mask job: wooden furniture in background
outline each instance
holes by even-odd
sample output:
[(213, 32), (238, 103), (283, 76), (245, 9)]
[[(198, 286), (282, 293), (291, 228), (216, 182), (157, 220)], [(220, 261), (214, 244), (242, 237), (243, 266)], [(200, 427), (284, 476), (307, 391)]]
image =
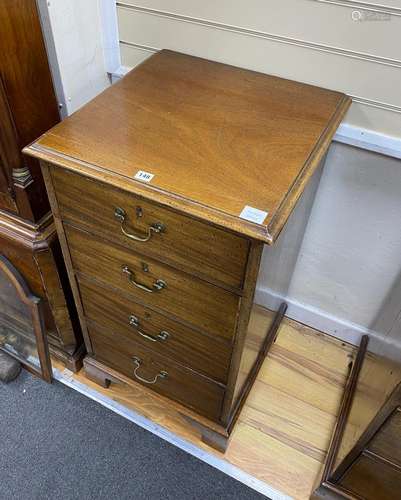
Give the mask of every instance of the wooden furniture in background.
[(4, 256), (0, 255), (0, 348), (15, 357), (30, 371), (43, 377), (46, 381), (50, 382), (52, 377), (51, 365), (47, 342), (43, 312), (43, 304), (40, 298), (33, 296), (25, 281), (18, 271)]
[(292, 270), (318, 183), (326, 150), (351, 100), (342, 94), (163, 50), (49, 132), (24, 151), (40, 160), (81, 321), (88, 353), (84, 363), (87, 376), (105, 386), (115, 380), (140, 384), (167, 397), (195, 425), (202, 429), (202, 440), (223, 451), (265, 356), (274, 341), (286, 304), (273, 304), (265, 330), (256, 334), (252, 328), (254, 314), (253, 299), (264, 244), (274, 245), (264, 257), (272, 273), (276, 273), (284, 290)]
[(7, 258), (19, 272), (34, 295), (41, 299), (45, 326), (50, 351), (74, 370), (79, 368), (83, 354), (83, 343), (78, 320), (42, 176), (39, 163), (36, 159), (22, 155), (21, 149), (51, 127), (60, 121), (57, 102), (54, 92), (35, 0), (5, 0), (0, 3), (0, 24), (1, 28), (0, 47), (0, 254)]
[(368, 337), (364, 336), (346, 388), (321, 483), (312, 496), (315, 499), (334, 499), (345, 498), (373, 500), (392, 500), (399, 498), (401, 490), (401, 365), (381, 356), (367, 351)]

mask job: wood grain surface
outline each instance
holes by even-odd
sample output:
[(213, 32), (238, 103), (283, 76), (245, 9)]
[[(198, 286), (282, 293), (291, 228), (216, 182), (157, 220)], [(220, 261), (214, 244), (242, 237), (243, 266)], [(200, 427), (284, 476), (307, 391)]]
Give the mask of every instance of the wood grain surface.
[(0, 242), (1, 254), (6, 257), (19, 271), (27, 282), (32, 293), (42, 299), (42, 308), (45, 326), (49, 342), (53, 345), (53, 352), (71, 359), (81, 342), (79, 334), (79, 326), (76, 320), (73, 302), (68, 300), (69, 294), (69, 288), (61, 255), (54, 225), (50, 214), (42, 220), (40, 224), (34, 224), (1, 211), (0, 216)]
[[(350, 99), (340, 93), (169, 51), (163, 50), (148, 59), (121, 80), (39, 139), (25, 151), (41, 159), (54, 162), (74, 170), (113, 179), (116, 184), (123, 181), (126, 189), (167, 205), (174, 206), (194, 215), (270, 243), (278, 236), (306, 183), (317, 167), (350, 103)], [(259, 221), (251, 221), (238, 218), (246, 205), (267, 213)], [(140, 169), (154, 175), (148, 184), (133, 178)]]
[[(72, 258), (73, 266), (77, 273), (99, 281), (107, 286), (113, 287), (126, 295), (125, 301), (129, 304), (129, 297), (132, 296), (133, 300), (168, 313), (173, 317), (185, 321), (190, 325), (212, 335), (229, 339), (234, 335), (239, 298), (232, 293), (200, 280), (146, 257), (92, 236), (85, 232), (64, 224)], [(129, 281), (129, 276), (121, 270), (124, 266), (128, 266), (136, 281), (149, 287), (159, 279), (163, 280), (167, 284), (162, 290), (151, 293), (139, 289)], [(142, 270), (143, 264), (148, 265), (148, 271)]]
[[(368, 336), (364, 335), (345, 391), (328, 458), (319, 488), (313, 494), (312, 499), (363, 498), (367, 500), (392, 500), (400, 496), (396, 493), (401, 491), (400, 417), (401, 401), (401, 366), (393, 361), (369, 351), (365, 354)], [(341, 462), (333, 468), (334, 458)], [(344, 458), (344, 451), (348, 452)]]
[(390, 465), (373, 457), (363, 454), (349, 470), (344, 476), (340, 484), (348, 491), (355, 494), (356, 498), (362, 498), (365, 500), (395, 500), (400, 498), (401, 471), (394, 468)]
[[(4, 96), (9, 107), (11, 119), (15, 128), (15, 137), (11, 139), (16, 152), (13, 163), (6, 162), (4, 166), (11, 177), (11, 171), (18, 161), (20, 167), (28, 167), (34, 181), (20, 194), (16, 188), (16, 202), (20, 216), (36, 222), (49, 211), (49, 206), (38, 160), (20, 154), (20, 150), (60, 121), (57, 102), (55, 94), (44, 41), (36, 2), (31, 0), (2, 0), (0, 4), (0, 24), (1, 28), (0, 47), (0, 75), (4, 88)], [(4, 136), (6, 125), (3, 112), (1, 118), (2, 128), (0, 135)], [(10, 151), (11, 143), (6, 147)]]
[(401, 467), (401, 408), (397, 408), (389, 418), (382, 428), (379, 433), (377, 433), (368, 446), (369, 451), (373, 452), (374, 454), (379, 455), (385, 459), (394, 463)]
[(381, 356), (368, 352), (364, 359), (359, 376), (352, 404), (336, 459), (335, 468), (340, 464), (351, 450), (356, 444), (368, 427), (371, 422), (376, 416), (391, 394), (394, 389), (401, 381), (401, 365), (391, 361)]
[[(117, 342), (113, 332), (90, 326), (89, 331), (94, 351), (94, 357), (99, 361), (104, 362), (107, 366), (115, 369), (138, 383), (142, 384), (146, 387), (171, 399), (179, 402), (215, 421), (219, 420), (225, 387), (178, 364), (168, 358), (146, 348), (128, 337), (121, 337)], [(137, 358), (140, 364), (136, 365), (133, 358)], [(160, 375), (165, 372), (165, 379)]]
[(0, 133), (0, 209), (18, 213), (18, 208), (16, 204), (13, 189), (12, 171), (16, 168), (21, 168), (22, 162), (15, 126), (8, 101), (3, 81), (0, 74), (0, 120), (1, 124)]
[[(80, 280), (79, 286), (86, 317), (89, 322), (101, 326), (111, 332), (114, 336), (116, 343), (125, 338), (131, 339), (146, 347), (150, 348), (161, 355), (169, 357), (183, 365), (207, 375), (223, 383), (227, 382), (227, 374), (230, 362), (231, 350), (230, 342), (203, 334), (174, 321), (167, 315), (160, 314), (147, 307), (132, 301), (125, 301), (118, 295), (90, 281)], [(132, 314), (138, 319), (138, 327), (133, 326), (129, 321)], [(160, 340), (161, 331), (168, 335), (164, 340)]]
[[(340, 402), (348, 370), (348, 364), (354, 352), (353, 348), (337, 340), (289, 320), (285, 320), (280, 329), (277, 339), (265, 361), (240, 415), (227, 450), (224, 456), (201, 442), (199, 433), (174, 409), (160, 403), (158, 397), (142, 390), (141, 386), (130, 386), (112, 383), (109, 389), (104, 389), (86, 379), (83, 371), (72, 376), (75, 380), (141, 414), (147, 418), (202, 449), (221, 458), (274, 488), (296, 499), (308, 499), (321, 473)], [(262, 315), (262, 320), (256, 318), (253, 324), (260, 324), (266, 316), (263, 309), (255, 305), (253, 314)]]
[[(56, 190), (59, 208), (62, 219), (88, 231), (133, 250), (150, 256), (222, 286), (227, 286), (237, 290), (242, 288), (243, 277), (249, 249), (249, 240), (219, 229), (160, 206), (154, 203), (150, 203), (142, 198), (81, 176), (53, 166), (52, 171), (53, 183)], [(147, 242), (139, 242), (129, 238), (121, 231), (121, 222), (115, 216), (116, 207), (124, 209), (126, 216), (122, 229), (133, 235), (143, 237), (147, 235), (150, 226), (159, 222), (164, 226), (163, 232), (153, 234)], [(81, 200), (78, 205), (75, 200)]]

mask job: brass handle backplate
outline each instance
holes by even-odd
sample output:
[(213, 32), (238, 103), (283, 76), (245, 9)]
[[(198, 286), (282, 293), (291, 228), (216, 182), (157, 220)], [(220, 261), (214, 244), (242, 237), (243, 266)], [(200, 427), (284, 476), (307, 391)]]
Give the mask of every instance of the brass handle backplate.
[(148, 384), (154, 384), (157, 382), (158, 378), (162, 379), (166, 379), (168, 377), (168, 373), (166, 371), (162, 370), (157, 373), (152, 380), (149, 380), (142, 377), (137, 373), (142, 363), (141, 359), (137, 357), (132, 357), (133, 361), (136, 366), (133, 373), (135, 377), (136, 378), (142, 382)]
[(128, 268), (129, 267), (125, 265), (123, 266), (122, 267), (122, 272), (126, 274), (127, 274), (129, 283), (138, 288), (149, 293), (160, 291), (165, 288), (166, 288), (167, 284), (164, 280), (160, 279), (158, 279), (153, 283), (152, 287), (150, 287), (141, 283), (137, 282), (135, 279), (135, 273)]
[(127, 218), (127, 215), (124, 209), (117, 207), (114, 212), (115, 218), (120, 221), (120, 228), (122, 233), (127, 237), (136, 241), (145, 242), (149, 241), (153, 234), (154, 233), (161, 233), (165, 231), (165, 226), (162, 222), (157, 222), (149, 226), (148, 229), (147, 235), (143, 236), (139, 236), (132, 233), (127, 232), (124, 226)]
[(140, 325), (139, 319), (136, 316), (132, 315), (129, 318), (129, 324), (136, 329), (137, 333), (144, 338), (153, 342), (162, 341), (166, 341), (169, 337), (169, 333), (165, 331), (161, 331), (158, 335), (154, 336), (151, 335), (144, 332), (139, 329)]

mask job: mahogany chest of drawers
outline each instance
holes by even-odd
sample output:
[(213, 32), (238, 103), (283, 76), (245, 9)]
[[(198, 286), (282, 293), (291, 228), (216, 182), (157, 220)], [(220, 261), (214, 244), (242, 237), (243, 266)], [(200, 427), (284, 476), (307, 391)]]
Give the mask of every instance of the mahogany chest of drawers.
[(30, 146), (26, 152), (40, 159), (79, 312), (88, 353), (84, 363), (87, 376), (104, 385), (118, 381), (139, 383), (162, 396), (201, 428), (203, 440), (222, 450), (276, 332), (286, 306), (272, 307), (271, 326), (260, 334), (249, 328), (262, 252), (266, 242), (274, 251), (265, 250), (267, 272), (289, 274), (303, 230), (288, 231), (293, 215), (299, 211), (302, 224), (306, 223), (325, 153), (350, 101), (345, 95), (169, 51), (161, 51), (140, 65), (120, 81)]

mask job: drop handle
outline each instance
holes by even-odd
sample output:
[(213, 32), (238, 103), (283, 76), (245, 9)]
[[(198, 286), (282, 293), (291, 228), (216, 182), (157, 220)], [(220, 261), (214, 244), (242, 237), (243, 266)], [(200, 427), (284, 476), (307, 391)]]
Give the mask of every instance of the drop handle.
[(154, 336), (151, 335), (144, 332), (139, 329), (140, 325), (139, 319), (136, 316), (132, 315), (129, 318), (129, 325), (136, 329), (137, 333), (144, 338), (152, 342), (165, 341), (169, 338), (169, 333), (166, 331), (161, 331), (158, 335)]
[(114, 216), (120, 223), (120, 227), (121, 231), (126, 237), (135, 241), (142, 242), (146, 242), (150, 240), (153, 234), (161, 233), (165, 231), (165, 225), (160, 222), (152, 223), (148, 228), (147, 234), (144, 236), (137, 235), (130, 233), (125, 229), (125, 225), (127, 218), (126, 212), (123, 208), (117, 207), (114, 212)]
[(140, 381), (147, 384), (155, 384), (159, 378), (161, 379), (165, 379), (168, 377), (168, 373), (166, 371), (162, 370), (157, 373), (154, 377), (154, 378), (150, 380), (143, 377), (138, 374), (138, 370), (139, 370), (142, 364), (142, 360), (135, 356), (132, 359), (135, 365), (135, 368), (133, 373), (134, 377), (138, 379)]
[(167, 283), (162, 279), (158, 279), (153, 283), (151, 287), (141, 283), (137, 282), (135, 278), (135, 273), (126, 265), (122, 265), (122, 272), (127, 275), (129, 283), (133, 286), (143, 291), (150, 293), (152, 293), (160, 291), (167, 287)]

